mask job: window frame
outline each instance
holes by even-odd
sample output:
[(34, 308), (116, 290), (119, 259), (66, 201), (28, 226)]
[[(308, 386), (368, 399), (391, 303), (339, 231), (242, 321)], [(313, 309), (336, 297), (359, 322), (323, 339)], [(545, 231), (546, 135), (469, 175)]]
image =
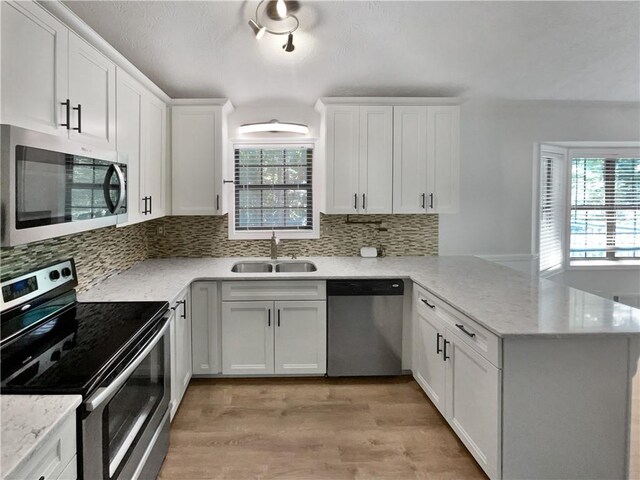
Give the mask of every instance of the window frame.
[(316, 239), (320, 238), (319, 194), (318, 155), (316, 142), (307, 140), (301, 141), (288, 141), (284, 140), (272, 141), (261, 139), (254, 142), (250, 141), (232, 142), (230, 153), (231, 172), (234, 179), (236, 175), (235, 166), (235, 150), (239, 148), (281, 148), (304, 147), (313, 149), (312, 158), (312, 229), (306, 230), (289, 230), (275, 229), (253, 230), (236, 230), (235, 222), (236, 210), (236, 186), (234, 182), (228, 197), (229, 202), (228, 215), (228, 238), (232, 240), (253, 240), (270, 239), (274, 231), (277, 239)]
[(567, 270), (596, 269), (640, 269), (640, 259), (614, 258), (592, 259), (594, 260), (571, 258), (571, 221), (572, 205), (571, 201), (572, 187), (572, 167), (574, 158), (602, 158), (611, 159), (635, 157), (640, 158), (640, 148), (616, 147), (602, 147), (600, 148), (567, 148), (567, 154), (564, 197), (566, 202), (564, 233), (565, 240), (563, 245), (564, 267)]

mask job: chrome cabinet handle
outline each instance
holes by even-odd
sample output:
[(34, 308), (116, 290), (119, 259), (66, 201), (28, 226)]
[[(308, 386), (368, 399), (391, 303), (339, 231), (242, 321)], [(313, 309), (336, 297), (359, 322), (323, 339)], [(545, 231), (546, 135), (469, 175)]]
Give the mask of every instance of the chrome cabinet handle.
[(79, 132), (77, 133), (82, 133), (81, 124), (81, 104), (77, 104), (79, 105), (77, 107), (73, 107), (73, 111), (74, 110), (78, 112), (77, 117), (78, 121), (78, 125), (77, 127), (73, 127), (73, 130), (77, 130)]
[(447, 351), (447, 346), (452, 342), (450, 342), (445, 339), (444, 342), (443, 357), (444, 361), (450, 359), (450, 356), (448, 356)]
[(62, 126), (67, 128), (67, 130), (70, 130), (71, 126), (70, 117), (70, 99), (68, 99), (64, 102), (60, 102), (62, 103), (60, 104), (66, 107), (65, 117), (66, 119), (66, 123), (59, 124)]
[(442, 349), (440, 345), (440, 341), (443, 337), (443, 335), (439, 333), (437, 333), (436, 348), (436, 353), (439, 354), (442, 352)]
[(435, 309), (437, 305), (429, 303), (429, 301), (425, 299), (421, 299), (422, 302), (432, 309)]
[(106, 387), (102, 387), (97, 390), (95, 394), (84, 403), (86, 410), (90, 412), (96, 409), (121, 387), (155, 347), (161, 339), (170, 325), (165, 316), (165, 322), (159, 331), (136, 358), (132, 361), (130, 365), (121, 373)]
[(477, 335), (474, 333), (467, 331), (464, 325), (460, 324), (456, 324), (454, 325), (467, 335), (472, 338), (473, 338)]

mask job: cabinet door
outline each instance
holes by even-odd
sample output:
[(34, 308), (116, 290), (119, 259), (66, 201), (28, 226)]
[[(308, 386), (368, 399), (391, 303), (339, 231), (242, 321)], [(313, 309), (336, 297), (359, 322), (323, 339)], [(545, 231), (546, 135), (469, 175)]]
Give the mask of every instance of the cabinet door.
[(220, 373), (220, 350), (219, 346), (220, 338), (219, 332), (220, 328), (218, 311), (219, 307), (218, 282), (193, 282), (191, 289), (192, 321), (192, 346), (193, 374), (215, 374)]
[(275, 305), (275, 374), (322, 374), (326, 372), (326, 301), (277, 301)]
[(401, 106), (394, 107), (393, 178), (393, 214), (410, 214), (425, 213), (427, 204), (427, 106)]
[(393, 160), (392, 137), (393, 133), (393, 107), (383, 106), (381, 107), (360, 107), (360, 131), (359, 174), (360, 196), (359, 212), (371, 214), (392, 214)]
[(192, 375), (192, 347), (191, 303), (189, 291), (188, 291), (175, 306), (176, 340), (176, 384), (178, 395), (178, 405), (181, 400), (187, 388)]
[(170, 354), (171, 388), (170, 419), (172, 421), (177, 409), (180, 399), (178, 393), (178, 385), (177, 360), (176, 315), (174, 311), (169, 318), (170, 328), (169, 326), (170, 338)]
[(1, 123), (9, 124), (54, 135), (67, 135), (67, 129), (60, 124), (65, 123), (65, 108), (61, 103), (66, 101), (68, 93), (68, 31), (66, 27), (34, 2), (13, 2), (3, 1), (0, 6), (1, 10), (1, 67), (2, 71), (1, 92)]
[(221, 108), (214, 106), (180, 106), (172, 108), (172, 214), (177, 215), (216, 215), (222, 212), (221, 180), (220, 176), (222, 159), (220, 154), (221, 144)]
[(166, 199), (166, 105), (155, 96), (147, 94), (143, 106), (143, 117), (144, 153), (142, 158), (141, 177), (142, 198), (147, 197), (146, 208), (148, 213), (143, 217), (146, 220), (165, 216)]
[[(80, 142), (114, 150), (116, 149), (115, 128), (116, 99), (115, 94), (115, 64), (78, 36), (70, 32), (69, 37), (69, 96), (72, 108), (70, 137)], [(80, 127), (80, 131), (73, 129)]]
[(327, 128), (326, 159), (327, 163), (326, 194), (326, 214), (349, 214), (358, 213), (360, 202), (358, 177), (359, 173), (359, 106), (328, 106), (326, 124)]
[(439, 319), (435, 316), (423, 311), (419, 308), (415, 312), (417, 340), (414, 345), (415, 357), (414, 377), (418, 383), (441, 413), (446, 416), (445, 390), (446, 372), (446, 366), (443, 358), (442, 351), (444, 344), (444, 329)]
[(137, 223), (144, 220), (142, 213), (142, 205), (140, 193), (140, 162), (142, 150), (142, 106), (145, 93), (145, 89), (122, 70), (118, 68), (116, 89), (117, 105), (117, 119), (116, 123), (117, 133), (117, 150), (120, 161), (125, 161), (127, 165), (128, 224)]
[(447, 339), (446, 381), (447, 385), (447, 417), (451, 426), (490, 478), (499, 478), (500, 419), (500, 371), (460, 339), (451, 331), (447, 329), (446, 333)]
[(435, 106), (427, 108), (427, 132), (428, 148), (427, 177), (429, 198), (427, 199), (428, 213), (456, 213), (459, 209), (459, 176), (460, 172), (459, 145), (459, 106)]
[(222, 373), (235, 375), (268, 374), (274, 373), (274, 321), (273, 302), (257, 301), (259, 302), (222, 302)]

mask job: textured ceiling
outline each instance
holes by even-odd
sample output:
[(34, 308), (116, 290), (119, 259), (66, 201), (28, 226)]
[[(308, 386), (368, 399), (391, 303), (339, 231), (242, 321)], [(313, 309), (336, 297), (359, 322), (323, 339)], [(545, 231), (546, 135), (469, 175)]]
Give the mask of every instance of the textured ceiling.
[(266, 36), (257, 42), (247, 24), (258, 2), (235, 1), (185, 2), (145, 1), (66, 1), (66, 5), (125, 56), (171, 97), (229, 97), (235, 105), (312, 104), (319, 96), (457, 96), (520, 99), (640, 101), (640, 2), (496, 2), (302, 1), (299, 15), (301, 26), (295, 37), (296, 51), (286, 54), (281, 47), (285, 37)]

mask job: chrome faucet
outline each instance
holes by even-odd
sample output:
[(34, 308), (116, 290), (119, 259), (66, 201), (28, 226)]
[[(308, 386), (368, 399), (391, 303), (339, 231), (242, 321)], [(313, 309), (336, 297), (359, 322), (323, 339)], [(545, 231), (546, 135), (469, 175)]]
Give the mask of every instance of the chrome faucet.
[(275, 235), (275, 231), (273, 231), (272, 234), (270, 246), (270, 258), (274, 260), (276, 260), (278, 256), (278, 245), (280, 241)]

